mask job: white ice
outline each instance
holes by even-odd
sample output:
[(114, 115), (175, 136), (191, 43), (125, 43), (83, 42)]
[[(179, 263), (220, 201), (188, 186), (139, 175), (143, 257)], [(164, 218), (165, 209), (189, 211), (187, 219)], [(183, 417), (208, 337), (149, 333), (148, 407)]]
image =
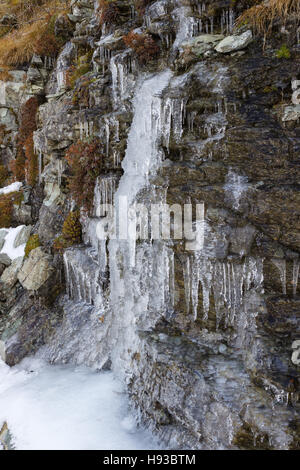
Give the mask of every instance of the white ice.
[(39, 360), (32, 358), (27, 358), (19, 365), (12, 368), (0, 361), (0, 426), (6, 421), (13, 437), (13, 444), (17, 450), (114, 450), (119, 449), (124, 450), (155, 449), (155, 444), (150, 433), (136, 426), (134, 416), (129, 412), (127, 397), (123, 390), (122, 385), (116, 380), (111, 372), (96, 372), (82, 366), (78, 367), (63, 365), (48, 365)]

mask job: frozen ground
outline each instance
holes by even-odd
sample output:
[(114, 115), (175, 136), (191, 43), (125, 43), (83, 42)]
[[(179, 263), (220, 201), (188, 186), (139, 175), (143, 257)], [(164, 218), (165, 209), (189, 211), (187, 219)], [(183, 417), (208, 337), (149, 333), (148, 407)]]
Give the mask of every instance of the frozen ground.
[(146, 430), (136, 427), (133, 415), (129, 412), (127, 397), (123, 391), (122, 386), (114, 377), (111, 372), (104, 372), (98, 373), (84, 367), (48, 365), (36, 359), (26, 359), (20, 365), (10, 368), (0, 360), (0, 427), (5, 420), (13, 436), (15, 448), (19, 450), (61, 449), (124, 450), (153, 449), (157, 448), (152, 436)]

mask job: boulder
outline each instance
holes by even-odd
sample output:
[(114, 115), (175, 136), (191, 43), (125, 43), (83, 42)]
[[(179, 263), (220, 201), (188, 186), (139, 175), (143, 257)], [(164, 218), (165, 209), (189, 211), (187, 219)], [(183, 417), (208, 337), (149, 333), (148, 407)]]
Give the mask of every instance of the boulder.
[(22, 265), (23, 261), (23, 257), (19, 257), (12, 261), (11, 265), (5, 269), (0, 279), (1, 284), (3, 284), (4, 289), (9, 289), (13, 287), (16, 283), (18, 279), (18, 273)]
[(236, 36), (228, 36), (221, 41), (215, 48), (216, 51), (220, 53), (228, 53), (238, 51), (247, 47), (253, 40), (253, 36), (251, 30), (247, 30), (247, 31), (240, 35)]
[(1, 264), (7, 267), (10, 266), (12, 261), (11, 260), (9, 256), (5, 253), (0, 253), (0, 264)]
[(43, 251), (41, 247), (39, 247), (31, 251), (22, 268), (18, 274), (18, 279), (22, 286), (26, 289), (32, 291), (36, 291), (48, 280), (52, 273), (54, 269), (52, 263), (52, 257)]
[(27, 243), (28, 240), (31, 232), (31, 226), (24, 226), (20, 231), (16, 237), (14, 243), (14, 248), (16, 248)]
[(184, 51), (188, 50), (197, 57), (201, 56), (206, 52), (214, 48), (224, 37), (223, 35), (219, 34), (214, 35), (212, 34), (203, 34), (190, 40), (185, 42), (181, 45)]

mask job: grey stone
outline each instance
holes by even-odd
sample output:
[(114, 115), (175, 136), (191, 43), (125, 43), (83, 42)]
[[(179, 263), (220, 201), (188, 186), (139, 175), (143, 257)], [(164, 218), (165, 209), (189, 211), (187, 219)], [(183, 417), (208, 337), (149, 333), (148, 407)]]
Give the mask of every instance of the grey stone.
[(6, 82), (0, 81), (0, 106), (11, 107), (15, 109), (18, 109), (21, 101), (24, 90), (25, 80), (26, 76), (26, 72), (22, 72), (18, 74), (9, 72), (12, 77), (12, 81), (8, 81)]
[(25, 289), (35, 291), (39, 289), (50, 277), (54, 269), (52, 265), (52, 257), (43, 251), (41, 247), (39, 247), (31, 251), (22, 268), (18, 274), (18, 279), (21, 284)]
[(1, 253), (0, 256), (0, 263), (6, 266), (10, 266), (11, 262), (11, 261), (10, 257), (6, 254), (5, 253)]
[(1, 125), (5, 126), (6, 131), (10, 132), (15, 131), (18, 129), (16, 117), (14, 113), (9, 109), (5, 107), (0, 107), (0, 121)]
[(30, 234), (32, 227), (30, 226), (24, 226), (20, 231), (16, 237), (14, 243), (14, 248), (16, 248), (21, 245), (26, 244), (30, 236)]
[(5, 269), (0, 279), (0, 281), (4, 286), (6, 288), (12, 288), (16, 283), (18, 279), (18, 273), (22, 265), (23, 261), (23, 257), (19, 257), (12, 261), (12, 262), (10, 266)]
[(220, 53), (227, 53), (231, 52), (238, 51), (247, 47), (253, 40), (253, 36), (251, 30), (249, 30), (238, 36), (228, 36), (221, 41), (215, 48), (216, 51)]
[(18, 224), (19, 225), (21, 224), (28, 225), (32, 222), (31, 211), (31, 206), (23, 203), (20, 205), (14, 205), (13, 208), (13, 218)]
[(196, 37), (186, 42), (182, 43), (182, 48), (186, 50), (190, 50), (193, 54), (199, 57), (206, 52), (210, 50), (220, 42), (224, 37), (223, 35), (203, 34), (201, 35)]

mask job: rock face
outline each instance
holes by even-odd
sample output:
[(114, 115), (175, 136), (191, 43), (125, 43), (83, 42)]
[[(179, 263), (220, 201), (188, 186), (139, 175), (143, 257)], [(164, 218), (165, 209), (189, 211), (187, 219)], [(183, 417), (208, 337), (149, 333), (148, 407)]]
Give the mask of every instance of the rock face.
[(61, 321), (61, 309), (58, 305), (51, 309), (47, 308), (42, 302), (38, 303), (34, 298), (29, 298), (26, 292), (19, 297), (18, 301), (10, 311), (4, 326), (0, 325), (0, 356), (8, 365), (12, 366), (20, 362), (23, 358), (36, 352), (48, 341)]
[(44, 283), (48, 280), (52, 273), (54, 269), (52, 263), (52, 258), (44, 252), (40, 246), (31, 251), (28, 257), (25, 261), (21, 269), (18, 274), (18, 279), (22, 286), (26, 289), (30, 291), (35, 291), (39, 290)]
[[(124, 381), (140, 416), (170, 447), (200, 449), (299, 449), (299, 365), (292, 361), (293, 345), (299, 338), (300, 206), (298, 153), (300, 134), (298, 106), (293, 100), (298, 74), (299, 51), (294, 25), (286, 23), (291, 59), (276, 59), (276, 52), (287, 39), (283, 31), (271, 37), (264, 51), (261, 38), (234, 28), (235, 17), (246, 7), (239, 1), (230, 9), (221, 1), (203, 2), (164, 0), (149, 2), (143, 17), (133, 11), (131, 2), (116, 2), (120, 12), (115, 24), (100, 25), (92, 1), (73, 1), (68, 16), (56, 20), (56, 31), (65, 30), (65, 44), (54, 62), (34, 56), (26, 71), (15, 71), (12, 82), (1, 86), (2, 106), (7, 111), (4, 101), (17, 112), (23, 96), (40, 96), (36, 130), (33, 135), (35, 150), (40, 156), (39, 183), (26, 189), (22, 205), (15, 209), (15, 224), (30, 224), (15, 243), (26, 242), (29, 232), (38, 235), (41, 246), (32, 250), (27, 259), (6, 260), (0, 256), (0, 355), (10, 366), (43, 347), (43, 357), (52, 362), (71, 362), (101, 368), (111, 365)], [(204, 204), (204, 241), (201, 249), (183, 239), (116, 240), (109, 234), (99, 241), (97, 233), (109, 225), (99, 205), (111, 204), (118, 196), (127, 196), (130, 201), (148, 208), (150, 204)], [(92, 189), (91, 212), (81, 211), (83, 245), (62, 250), (55, 248), (67, 217), (76, 206), (67, 186), (70, 171), (65, 158), (65, 151), (80, 139), (88, 145), (96, 137), (101, 141), (102, 169)], [(134, 51), (126, 46), (122, 38), (131, 30), (151, 36), (160, 48), (160, 57), (142, 64)], [(0, 109), (0, 121), (7, 126), (1, 157), (5, 163), (15, 158), (14, 138), (19, 121)], [(79, 75), (72, 87), (66, 79), (75, 68)], [(88, 60), (91, 68), (80, 68)]]

